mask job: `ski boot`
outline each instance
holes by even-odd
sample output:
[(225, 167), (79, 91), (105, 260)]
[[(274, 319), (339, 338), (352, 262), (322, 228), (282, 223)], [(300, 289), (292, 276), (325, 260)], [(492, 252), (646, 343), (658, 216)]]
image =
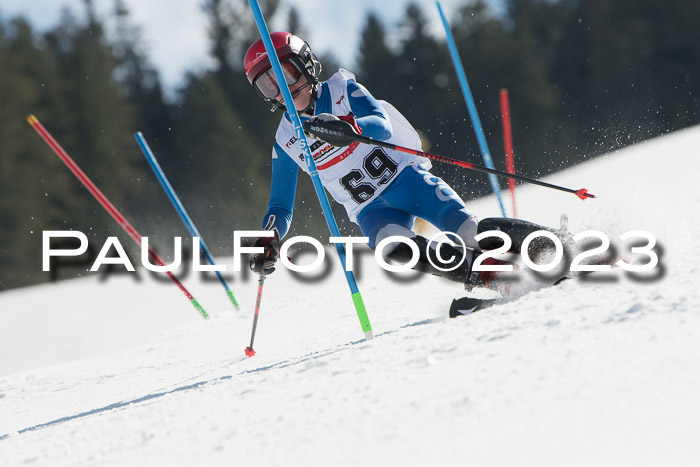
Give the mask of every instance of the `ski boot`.
[[(568, 217), (562, 213), (560, 220), (560, 229), (551, 228), (523, 220), (506, 218), (485, 218), (480, 221), (477, 228), (478, 233), (494, 230), (503, 232), (508, 235), (511, 240), (511, 245), (508, 252), (520, 254), (525, 238), (532, 233), (538, 231), (547, 231), (558, 237), (562, 244), (566, 255), (576, 248), (572, 236), (568, 231)], [(553, 253), (554, 247), (552, 241), (544, 237), (539, 237), (530, 242), (528, 253), (533, 262)], [(486, 237), (479, 242), (479, 247), (483, 250), (492, 250), (503, 246), (503, 241), (497, 237)]]
[[(483, 252), (479, 250), (464, 249), (445, 243), (441, 243), (439, 253), (435, 248), (436, 244), (429, 244), (428, 240), (420, 235), (411, 239), (417, 244), (419, 251), (418, 261), (412, 269), (425, 273), (436, 275), (452, 281), (464, 284), (466, 291), (475, 288), (487, 288), (504, 293), (505, 282), (498, 279), (503, 271), (473, 271), (472, 266), (476, 258), (480, 256)], [(385, 258), (404, 264), (410, 261), (413, 257), (413, 252), (408, 245), (400, 242), (395, 249), (385, 256)], [(518, 269), (517, 264), (490, 257), (481, 262), (485, 266), (513, 266), (513, 271)]]
[[(425, 237), (417, 236), (411, 239), (418, 245), (419, 254), (418, 261), (412, 269), (425, 273), (439, 276), (455, 282), (464, 283), (469, 280), (473, 258), (472, 250), (467, 250), (445, 243), (440, 244), (440, 250), (436, 249), (437, 244), (431, 244)], [(385, 258), (404, 264), (409, 262), (413, 257), (413, 250), (406, 243), (399, 243), (390, 253), (385, 254)]]

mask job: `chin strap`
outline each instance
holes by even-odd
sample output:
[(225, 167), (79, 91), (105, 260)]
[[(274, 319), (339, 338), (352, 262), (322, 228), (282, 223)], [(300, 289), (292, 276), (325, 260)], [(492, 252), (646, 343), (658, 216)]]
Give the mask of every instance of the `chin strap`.
[[(300, 91), (304, 89), (309, 85), (313, 86), (312, 91), (312, 97), (309, 105), (306, 109), (297, 112), (300, 114), (308, 114), (309, 116), (313, 116), (313, 112), (318, 96), (318, 86), (319, 82), (318, 79), (314, 79), (315, 83), (310, 80), (306, 85), (301, 87), (296, 91)], [(265, 99), (266, 104), (267, 104), (272, 113), (278, 109), (288, 110), (282, 101), (273, 100), (269, 99)]]

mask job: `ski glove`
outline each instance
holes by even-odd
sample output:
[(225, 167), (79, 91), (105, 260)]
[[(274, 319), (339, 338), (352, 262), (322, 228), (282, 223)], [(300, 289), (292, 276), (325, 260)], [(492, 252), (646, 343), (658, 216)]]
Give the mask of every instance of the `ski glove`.
[(344, 121), (352, 126), (352, 127), (356, 134), (361, 135), (362, 133), (362, 129), (358, 124), (356, 120), (352, 114), (348, 114), (350, 115), (343, 116), (339, 116), (338, 119)]
[(327, 113), (322, 113), (316, 116), (315, 116), (308, 120), (307, 124), (312, 125), (315, 127), (326, 127), (333, 130), (338, 129), (339, 121), (346, 123), (347, 125), (340, 124), (344, 130), (350, 131), (357, 135), (362, 135), (362, 129), (358, 124), (356, 120), (352, 114), (341, 116), (337, 116)]
[(279, 256), (280, 246), (280, 240), (279, 235), (276, 229), (273, 229), (274, 235), (273, 237), (262, 237), (257, 239), (254, 245), (256, 247), (264, 247), (264, 252), (255, 254), (250, 261), (250, 266), (251, 270), (258, 274), (265, 275), (271, 274), (275, 269), (274, 265)]

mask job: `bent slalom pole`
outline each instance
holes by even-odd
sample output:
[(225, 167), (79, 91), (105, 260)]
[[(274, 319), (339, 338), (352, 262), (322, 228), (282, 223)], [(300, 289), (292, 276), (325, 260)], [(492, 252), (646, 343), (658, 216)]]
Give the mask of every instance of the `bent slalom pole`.
[[(126, 219), (87, 176), (72, 159), (43, 126), (34, 115), (30, 115), (26, 119), (32, 127), (69, 169), (88, 190), (93, 196), (112, 217), (141, 248), (142, 243), (141, 236), (130, 224)], [(170, 271), (166, 271), (166, 273), (190, 301), (197, 311), (205, 318), (209, 317), (207, 313), (204, 309), (177, 278)], [(148, 246), (148, 255), (155, 261), (158, 266), (165, 266), (164, 262), (157, 254), (149, 244)]]
[[(462, 91), (473, 126), (485, 166), (490, 169), (495, 170), (493, 162), (483, 129), (467, 79), (464, 67), (460, 58), (455, 41), (450, 28), (439, 1), (436, 4), (445, 30), (447, 43), (450, 55), (462, 89)], [(493, 193), (496, 195), (503, 217), (507, 217), (506, 213), (502, 200), (500, 186), (494, 174), (490, 174), (489, 179)]]
[(246, 347), (245, 352), (246, 356), (251, 357), (255, 355), (256, 353), (253, 347), (260, 307), (264, 283), (265, 279), (265, 275), (261, 274), (259, 277), (259, 283), (257, 296), (254, 315), (254, 319), (251, 334), (251, 338), (250, 345)]
[[(284, 101), (292, 104), (287, 106), (287, 113), (294, 127), (296, 136), (304, 150), (304, 157), (328, 227), (332, 237), (340, 237), (340, 233), (315, 164), (314, 160), (304, 133), (299, 115), (294, 105), (290, 90), (282, 70), (280, 62), (273, 44), (266, 24), (257, 0), (249, 0), (254, 17)], [(366, 339), (372, 339), (374, 336), (362, 297), (360, 293), (353, 272), (346, 269), (346, 258), (344, 245), (336, 242), (336, 249), (340, 258), (351, 293), (352, 299)]]
[(315, 137), (338, 147), (343, 147), (355, 142), (377, 146), (423, 157), (480, 172), (518, 180), (574, 194), (583, 200), (587, 198), (597, 198), (584, 188), (577, 190), (570, 189), (538, 180), (485, 167), (413, 149), (374, 139), (357, 134), (348, 123), (341, 120), (334, 120), (330, 121), (308, 121), (304, 123), (304, 130)]
[[(199, 243), (210, 265), (216, 266), (214, 258), (184, 207), (177, 196), (141, 132), (137, 132), (134, 136), (149, 164), (181, 219), (192, 236), (199, 238)], [(229, 287), (219, 270), (213, 270), (215, 271), (231, 302), (236, 309), (240, 308), (239, 304), (233, 292)]]

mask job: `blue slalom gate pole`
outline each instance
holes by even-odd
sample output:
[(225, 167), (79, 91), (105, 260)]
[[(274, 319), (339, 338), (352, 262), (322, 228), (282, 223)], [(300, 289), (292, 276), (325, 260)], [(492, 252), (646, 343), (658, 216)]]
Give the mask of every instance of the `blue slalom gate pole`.
[[(199, 239), (200, 246), (208, 261), (212, 266), (216, 265), (213, 257), (184, 207), (178, 198), (151, 150), (141, 132), (136, 132), (134, 136), (149, 164), (174, 207), (191, 235)], [(219, 271), (215, 271), (231, 302), (236, 309), (240, 308), (239, 304), (233, 292), (228, 285)]]
[[(331, 208), (318, 173), (317, 168), (304, 133), (301, 120), (295, 107), (291, 93), (285, 79), (278, 56), (272, 42), (269, 31), (257, 0), (249, 0), (254, 17), (284, 101), (286, 105), (288, 114), (294, 127), (296, 136), (304, 152), (305, 162), (309, 170), (316, 193), (321, 205), (325, 219), (332, 237), (340, 237), (340, 233)], [(362, 297), (360, 293), (353, 272), (346, 270), (346, 255), (344, 245), (336, 242), (336, 248), (341, 261), (350, 290), (353, 302), (366, 339), (372, 339), (374, 336)]]
[[(455, 41), (439, 1), (436, 2), (446, 35), (447, 43), (452, 61), (456, 71), (474, 128), (484, 163), (489, 169), (496, 170), (494, 166), (475, 104), (460, 57), (459, 56)], [(503, 217), (507, 217), (501, 196), (501, 188), (495, 175), (489, 173), (489, 179), (493, 192), (497, 198)]]

